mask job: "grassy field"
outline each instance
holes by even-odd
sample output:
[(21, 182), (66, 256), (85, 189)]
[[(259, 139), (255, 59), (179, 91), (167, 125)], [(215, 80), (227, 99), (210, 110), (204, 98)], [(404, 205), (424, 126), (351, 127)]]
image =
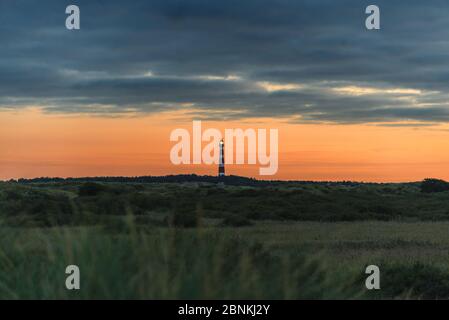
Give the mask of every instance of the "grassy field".
[(398, 263), (430, 262), (441, 267), (449, 266), (449, 222), (388, 222), (370, 221), (368, 222), (348, 222), (326, 223), (313, 222), (281, 223), (261, 223), (255, 226), (234, 231), (239, 236), (246, 239), (252, 239), (262, 242), (274, 252), (302, 250), (307, 249), (314, 252), (321, 252), (336, 262), (352, 264), (375, 264), (385, 260)]
[[(178, 298), (191, 299), (266, 299), (389, 299), (398, 298), (449, 299), (449, 222), (445, 219), (447, 192), (423, 194), (416, 185), (362, 185), (358, 186), (292, 185), (270, 188), (223, 187), (186, 184), (158, 184), (138, 185), (65, 183), (61, 184), (32, 184), (0, 183), (0, 298), (7, 299), (174, 299)], [(70, 291), (65, 288), (65, 267), (71, 264), (79, 265), (81, 273), (81, 291)], [(381, 290), (369, 291), (365, 288), (365, 267), (372, 264), (379, 265), (381, 272)], [(287, 216), (283, 209), (273, 210), (280, 202), (294, 212)], [(223, 198), (235, 200), (223, 209)], [(330, 209), (320, 214), (317, 210), (327, 205)], [(319, 203), (306, 202), (319, 198)], [(240, 206), (241, 215), (234, 211)]]

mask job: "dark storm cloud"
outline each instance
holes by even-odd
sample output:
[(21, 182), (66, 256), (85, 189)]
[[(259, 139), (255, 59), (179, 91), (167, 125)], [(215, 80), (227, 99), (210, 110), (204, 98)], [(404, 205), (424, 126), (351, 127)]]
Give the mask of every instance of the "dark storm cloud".
[(16, 0), (0, 2), (0, 108), (18, 108), (31, 105), (41, 107), (47, 112), (87, 113), (107, 115), (137, 114), (191, 108), (193, 116), (207, 118), (285, 117), (298, 122), (326, 122), (351, 123), (413, 121), (431, 123), (449, 121), (448, 95), (449, 91), (449, 3), (445, 1), (374, 1), (381, 9), (381, 31), (367, 31), (364, 26), (365, 9), (371, 2), (356, 0), (272, 0), (218, 1), (214, 0), (104, 1), (74, 1), (81, 8), (81, 31), (65, 30), (65, 7), (69, 4), (59, 0), (47, 1)]

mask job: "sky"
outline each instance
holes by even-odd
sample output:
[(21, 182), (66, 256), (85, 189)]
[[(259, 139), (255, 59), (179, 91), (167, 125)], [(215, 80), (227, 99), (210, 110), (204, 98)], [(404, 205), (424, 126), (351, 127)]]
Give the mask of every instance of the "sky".
[[(274, 128), (279, 130), (279, 170), (275, 176), (262, 178), (308, 180), (413, 181), (431, 177), (449, 179), (449, 25), (447, 1), (283, 0), (162, 0), (106, 1), (16, 0), (0, 1), (0, 179), (49, 176), (156, 175), (179, 173), (216, 174), (216, 166), (194, 165), (175, 166), (170, 161), (170, 132), (177, 128), (191, 128), (192, 120), (201, 120), (206, 128)], [(79, 5), (81, 13), (81, 30), (65, 29), (65, 7), (71, 4)], [(381, 30), (367, 30), (365, 8), (371, 4), (379, 5), (381, 13)], [(232, 174), (258, 177), (258, 166), (233, 166), (226, 171)]]

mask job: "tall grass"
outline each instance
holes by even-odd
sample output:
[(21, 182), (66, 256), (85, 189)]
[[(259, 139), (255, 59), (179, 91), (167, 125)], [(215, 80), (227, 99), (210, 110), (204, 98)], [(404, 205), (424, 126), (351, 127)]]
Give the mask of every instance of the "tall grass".
[[(219, 234), (207, 229), (159, 229), (141, 230), (130, 222), (122, 233), (110, 232), (97, 227), (30, 229), (0, 228), (0, 298), (5, 299), (250, 299), (355, 298), (360, 297), (361, 289), (355, 278), (335, 270), (317, 258), (307, 258), (301, 254), (281, 256), (274, 256), (259, 244), (245, 242), (235, 236)], [(79, 265), (81, 276), (81, 290), (70, 291), (65, 288), (65, 267), (71, 264)]]

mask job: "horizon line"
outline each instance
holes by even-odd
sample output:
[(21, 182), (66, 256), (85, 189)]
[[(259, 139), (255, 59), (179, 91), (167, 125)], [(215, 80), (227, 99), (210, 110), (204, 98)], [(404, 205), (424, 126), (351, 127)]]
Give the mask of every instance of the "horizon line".
[(127, 176), (89, 176), (69, 177), (45, 176), (29, 178), (23, 178), (0, 179), (0, 182), (16, 182), (25, 181), (42, 180), (46, 179), (51, 180), (77, 180), (81, 181), (83, 180), (106, 179), (129, 179), (150, 178), (154, 178), (158, 179), (170, 177), (183, 177), (194, 176), (204, 178), (224, 179), (229, 178), (241, 178), (261, 182), (270, 182), (274, 183), (278, 182), (289, 183), (346, 183), (373, 184), (403, 184), (418, 183), (428, 179), (435, 179), (444, 181), (443, 179), (435, 178), (426, 178), (416, 181), (396, 181), (398, 182), (387, 181), (382, 182), (374, 181), (341, 180), (299, 180), (277, 179), (259, 179), (254, 177), (234, 175), (228, 175), (221, 177), (214, 175), (202, 175), (194, 173), (188, 174), (178, 174), (156, 175)]

